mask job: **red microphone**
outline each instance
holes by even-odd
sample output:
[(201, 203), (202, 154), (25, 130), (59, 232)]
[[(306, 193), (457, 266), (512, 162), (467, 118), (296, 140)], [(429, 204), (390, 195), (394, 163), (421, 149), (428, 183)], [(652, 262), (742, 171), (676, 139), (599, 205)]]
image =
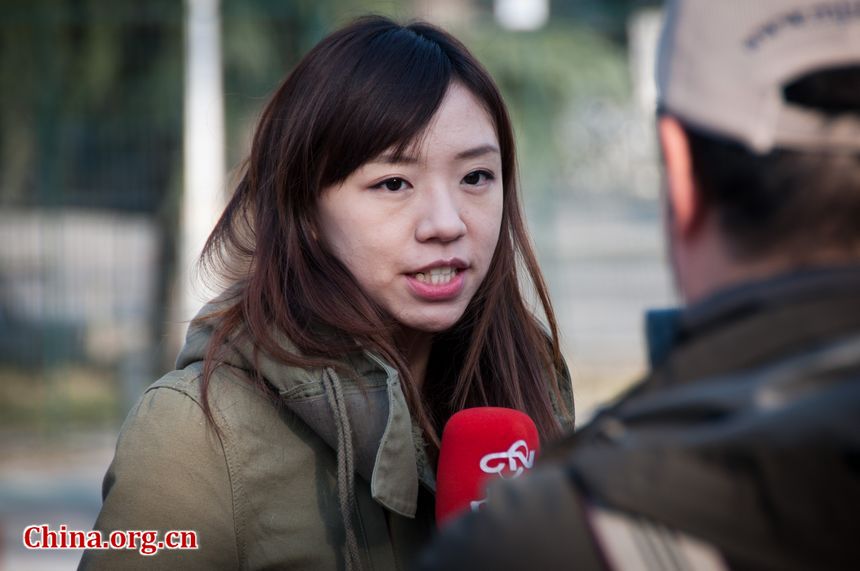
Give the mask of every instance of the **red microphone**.
[(447, 423), (443, 431), (437, 472), (436, 513), (437, 526), (441, 526), (448, 520), (467, 510), (477, 511), (487, 499), (484, 488), (490, 480), (518, 478), (523, 472), (532, 468), (539, 446), (538, 432), (533, 421), (528, 415), (513, 409), (493, 407), (480, 407), (463, 410), (453, 415)]

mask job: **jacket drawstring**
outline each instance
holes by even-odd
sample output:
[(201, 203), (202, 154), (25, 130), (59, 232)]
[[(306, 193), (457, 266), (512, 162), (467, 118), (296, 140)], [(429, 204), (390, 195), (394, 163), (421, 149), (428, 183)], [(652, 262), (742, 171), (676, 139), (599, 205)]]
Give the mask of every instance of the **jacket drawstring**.
[(354, 474), (354, 456), (351, 427), (349, 421), (348, 412), (341, 385), (334, 372), (326, 368), (322, 377), (327, 399), (332, 410), (337, 432), (337, 480), (340, 509), (345, 529), (345, 562), (347, 571), (360, 571), (361, 565), (358, 544), (354, 527), (352, 515), (355, 509)]

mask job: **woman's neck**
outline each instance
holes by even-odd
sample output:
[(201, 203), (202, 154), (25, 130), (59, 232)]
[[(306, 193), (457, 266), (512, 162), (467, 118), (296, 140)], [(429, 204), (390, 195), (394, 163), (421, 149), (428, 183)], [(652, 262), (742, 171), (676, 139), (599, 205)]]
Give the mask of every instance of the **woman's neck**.
[(416, 387), (420, 390), (423, 386), (426, 374), (430, 353), (432, 348), (433, 334), (414, 330), (402, 330), (398, 336), (397, 342), (402, 351), (410, 370), (411, 375)]

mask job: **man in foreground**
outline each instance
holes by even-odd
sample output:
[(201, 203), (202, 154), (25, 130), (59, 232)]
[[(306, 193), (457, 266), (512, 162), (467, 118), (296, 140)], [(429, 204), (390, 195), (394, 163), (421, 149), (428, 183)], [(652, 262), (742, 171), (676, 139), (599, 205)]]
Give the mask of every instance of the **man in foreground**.
[(648, 330), (652, 369), (647, 378), (577, 433), (557, 444), (528, 477), (491, 488), (486, 508), (446, 527), (425, 555), (423, 569), (860, 569), (860, 547), (855, 520), (860, 503), (860, 2), (841, 0), (676, 0), (668, 3), (658, 67), (659, 108), (658, 129), (665, 171), (666, 226), (673, 269), (686, 309), (649, 315)]

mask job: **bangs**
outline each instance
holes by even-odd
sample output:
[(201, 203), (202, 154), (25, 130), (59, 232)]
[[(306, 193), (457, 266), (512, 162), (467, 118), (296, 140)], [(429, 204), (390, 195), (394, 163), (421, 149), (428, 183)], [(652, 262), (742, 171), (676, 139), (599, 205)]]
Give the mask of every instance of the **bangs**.
[(348, 62), (340, 68), (349, 70), (344, 76), (336, 79), (341, 89), (329, 91), (338, 101), (320, 102), (321, 107), (333, 110), (314, 147), (320, 151), (321, 167), (319, 189), (340, 182), (362, 165), (386, 151), (391, 152), (395, 160), (401, 158), (417, 144), (444, 97), (452, 77), (452, 63), (437, 43), (408, 28), (385, 27), (357, 45), (346, 38), (341, 47)]

